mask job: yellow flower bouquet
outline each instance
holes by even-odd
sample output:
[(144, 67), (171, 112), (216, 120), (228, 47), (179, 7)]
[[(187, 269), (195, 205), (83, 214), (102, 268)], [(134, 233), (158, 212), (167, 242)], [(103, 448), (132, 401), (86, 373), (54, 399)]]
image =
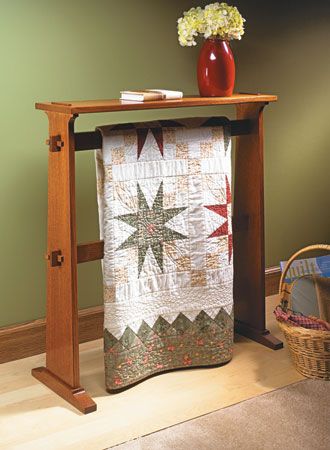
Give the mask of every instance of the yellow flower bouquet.
[(245, 20), (235, 6), (230, 6), (226, 3), (215, 2), (204, 7), (204, 9), (200, 7), (192, 8), (188, 11), (184, 12), (183, 17), (178, 18), (178, 30), (179, 42), (181, 46), (195, 46), (196, 42), (195, 37), (202, 34), (206, 39), (212, 37), (217, 37), (223, 40), (241, 39), (241, 38), (244, 33), (244, 24)]
[(244, 32), (244, 24), (245, 20), (235, 6), (230, 6), (226, 3), (215, 2), (204, 7), (204, 9), (200, 7), (192, 8), (184, 13), (177, 21), (178, 35), (179, 42), (181, 46), (196, 46), (196, 37), (200, 35), (204, 37), (205, 41), (201, 50), (198, 62), (197, 73), (200, 95), (205, 97), (210, 96), (214, 97), (219, 96), (223, 97), (232, 95), (235, 81), (235, 65), (234, 58), (229, 43), (230, 40), (236, 39), (240, 40)]

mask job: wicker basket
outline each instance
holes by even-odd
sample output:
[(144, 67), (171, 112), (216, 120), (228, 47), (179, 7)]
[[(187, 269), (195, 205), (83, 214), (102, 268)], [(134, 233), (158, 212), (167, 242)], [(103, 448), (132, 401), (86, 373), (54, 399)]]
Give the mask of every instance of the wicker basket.
[[(278, 325), (283, 332), (287, 341), (291, 356), (297, 371), (306, 377), (326, 380), (330, 380), (330, 331), (313, 330), (297, 326), (284, 322), (278, 321)], [(289, 284), (284, 282), (287, 273), (293, 261), (300, 255), (306, 252), (317, 250), (321, 250), (330, 251), (330, 245), (322, 244), (312, 245), (302, 249), (293, 255), (289, 260), (281, 276), (279, 292), (282, 304), (285, 304), (291, 307), (291, 294), (294, 283)], [(325, 295), (329, 301), (329, 291), (323, 287), (329, 285), (327, 279), (316, 276), (311, 276), (314, 280), (319, 306), (325, 306)], [(326, 321), (326, 317), (323, 317)]]

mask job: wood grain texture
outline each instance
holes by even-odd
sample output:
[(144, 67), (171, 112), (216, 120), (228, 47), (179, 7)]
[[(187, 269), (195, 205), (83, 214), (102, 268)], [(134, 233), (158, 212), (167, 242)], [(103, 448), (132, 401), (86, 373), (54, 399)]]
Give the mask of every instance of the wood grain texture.
[(78, 263), (82, 263), (92, 261), (103, 259), (104, 253), (104, 242), (102, 241), (95, 241), (91, 242), (82, 244), (79, 244), (77, 248), (77, 261)]
[(234, 198), (234, 215), (247, 215), (249, 219), (249, 226), (247, 230), (234, 233), (234, 303), (236, 320), (247, 324), (252, 327), (261, 331), (265, 331), (265, 307), (264, 303), (265, 293), (265, 285), (263, 277), (264, 270), (264, 197), (263, 174), (263, 118), (262, 114), (265, 104), (259, 104), (237, 105), (237, 118), (250, 119), (253, 123), (253, 128), (251, 134), (247, 136), (240, 136), (236, 138)]
[(47, 300), (46, 365), (47, 369), (60, 378), (67, 384), (74, 388), (79, 386), (79, 357), (78, 334), (77, 283), (77, 265), (75, 203), (75, 154), (73, 145), (74, 123), (75, 115), (65, 114), (56, 114), (48, 111), (49, 125), (49, 137), (60, 135), (63, 145), (60, 152), (49, 152), (48, 179), (48, 218), (47, 241), (47, 254), (60, 249), (64, 259), (60, 266), (51, 267), (50, 260), (47, 265)]
[(24, 323), (0, 328), (0, 364), (38, 354), (45, 351), (45, 318)]
[(88, 414), (97, 410), (97, 405), (85, 391), (82, 387), (73, 388), (65, 383), (61, 378), (59, 378), (54, 374), (44, 367), (40, 367), (32, 369), (32, 375), (38, 380), (44, 384), (53, 391), (65, 400), (71, 404), (77, 409), (84, 414)]
[[(46, 348), (45, 344), (46, 332), (46, 319), (39, 319), (37, 320), (11, 326), (0, 328), (0, 364), (43, 353)], [(83, 309), (78, 312), (79, 324), (79, 343), (82, 343), (102, 338), (103, 334), (103, 305), (94, 307)], [(280, 268), (271, 268), (266, 270), (266, 289), (267, 295), (275, 295), (278, 291), (278, 282), (280, 278)]]
[[(76, 388), (80, 388), (79, 371), (78, 317), (77, 296), (77, 272), (78, 254), (81, 262), (97, 259), (100, 254), (100, 242), (77, 248), (76, 239), (75, 190), (75, 147), (74, 120), (78, 113), (88, 113), (180, 107), (237, 104), (237, 121), (244, 121), (249, 124), (249, 135), (239, 136), (237, 141), (235, 194), (234, 215), (238, 219), (238, 225), (247, 216), (246, 226), (234, 226), (234, 288), (236, 323), (235, 330), (274, 349), (281, 348), (281, 342), (270, 336), (264, 325), (265, 319), (264, 297), (265, 291), (264, 272), (263, 199), (263, 186), (262, 109), (266, 103), (277, 100), (276, 96), (256, 94), (235, 94), (226, 98), (208, 98), (194, 97), (165, 101), (144, 103), (122, 102), (118, 100), (106, 100), (71, 102), (56, 102), (36, 104), (36, 108), (46, 110), (49, 120), (49, 138), (50, 144), (48, 180), (48, 241), (46, 358), (46, 368), (39, 368), (32, 373), (63, 398), (63, 389), (66, 390), (65, 397), (72, 403), (72, 393)], [(53, 382), (59, 379), (61, 384)]]
[[(235, 337), (233, 360), (222, 367), (177, 371), (157, 376), (123, 392), (111, 395), (105, 391), (103, 341), (99, 340), (82, 344), (80, 356), (81, 362), (81, 376), (84, 388), (97, 400), (98, 410), (83, 417), (75, 408), (30, 376), (30, 368), (42, 365), (46, 355), (40, 355), (0, 365), (0, 406), (1, 428), (0, 450), (18, 449), (25, 450), (93, 450), (105, 449), (120, 443), (170, 426), (268, 392), (303, 379), (296, 371), (290, 360), (287, 348), (274, 352), (252, 341), (240, 336)], [(276, 337), (282, 337), (272, 312), (280, 299), (276, 296), (267, 300), (267, 326)], [(269, 427), (270, 445), (274, 430)], [(270, 418), (273, 411), (269, 411)]]
[[(74, 121), (76, 116), (72, 114), (59, 114), (48, 111), (49, 127), (49, 138), (50, 142), (54, 141), (54, 135), (61, 144), (56, 150), (50, 146), (49, 151), (48, 178), (48, 214), (47, 237), (47, 274), (46, 367), (39, 367), (32, 370), (32, 375), (78, 409), (85, 414), (96, 410), (96, 405), (80, 385), (79, 364), (77, 277), (76, 209), (75, 202), (75, 160), (74, 137)], [(54, 253), (58, 255), (54, 265), (53, 257)]]
[(209, 97), (189, 96), (176, 100), (164, 100), (148, 102), (134, 102), (122, 101), (118, 99), (102, 100), (50, 102), (39, 102), (35, 104), (36, 109), (58, 112), (68, 114), (78, 114), (104, 112), (126, 111), (139, 110), (173, 108), (201, 106), (224, 105), (247, 103), (273, 102), (277, 101), (277, 96), (273, 95), (255, 94), (241, 94), (237, 93), (229, 97)]
[[(46, 321), (44, 318), (20, 324), (0, 328), (0, 364), (11, 361), (39, 354), (45, 352), (46, 348)], [(103, 306), (97, 306), (80, 310), (78, 314), (79, 320), (79, 343), (85, 342), (101, 338), (103, 334)]]
[(234, 201), (234, 217), (249, 216), (249, 224), (246, 230), (234, 232), (234, 297), (235, 327), (236, 331), (274, 349), (281, 348), (282, 344), (271, 337), (265, 326), (265, 281), (264, 228), (264, 178), (263, 155), (263, 109), (266, 103), (237, 104), (237, 118), (241, 120), (250, 120), (252, 124), (251, 134), (236, 137), (235, 170)]

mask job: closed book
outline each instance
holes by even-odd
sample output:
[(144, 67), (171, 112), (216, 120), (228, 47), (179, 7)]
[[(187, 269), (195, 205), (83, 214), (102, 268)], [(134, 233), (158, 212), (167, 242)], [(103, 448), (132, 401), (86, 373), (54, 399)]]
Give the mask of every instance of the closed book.
[(162, 93), (165, 97), (165, 99), (169, 100), (174, 99), (179, 99), (183, 97), (183, 93), (182, 91), (178, 91), (161, 89), (151, 89), (147, 91), (149, 91)]
[(150, 101), (161, 100), (165, 98), (163, 94), (159, 92), (154, 92), (144, 91), (140, 90), (142, 91), (122, 91), (121, 94), (121, 100), (136, 101), (141, 102)]
[(121, 100), (133, 101), (137, 101), (142, 102), (147, 101), (162, 100), (164, 99), (168, 100), (179, 99), (183, 97), (183, 92), (179, 91), (168, 90), (162, 89), (145, 89), (147, 90), (125, 91), (121, 91)]

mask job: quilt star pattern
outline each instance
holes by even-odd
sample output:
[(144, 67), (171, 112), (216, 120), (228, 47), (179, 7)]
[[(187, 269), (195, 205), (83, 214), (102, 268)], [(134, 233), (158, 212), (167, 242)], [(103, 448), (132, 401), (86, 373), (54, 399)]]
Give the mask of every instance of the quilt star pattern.
[(231, 206), (231, 153), (230, 122), (225, 118), (196, 118), (99, 127), (103, 137), (103, 148), (96, 151), (97, 182), (100, 234), (104, 242), (103, 276), (104, 290), (104, 350), (106, 387), (111, 392), (126, 388), (154, 374), (178, 368), (218, 365), (229, 361), (232, 356), (233, 332), (233, 284)]
[(145, 259), (147, 250), (150, 248), (157, 263), (163, 273), (163, 252), (165, 243), (187, 238), (187, 237), (176, 231), (165, 226), (168, 221), (187, 208), (185, 207), (163, 209), (164, 198), (163, 189), (163, 182), (161, 181), (159, 188), (152, 206), (150, 209), (139, 183), (137, 183), (138, 203), (138, 208), (137, 212), (118, 216), (116, 218), (136, 228), (136, 231), (127, 238), (118, 248), (118, 250), (127, 248), (136, 247), (138, 251), (138, 274), (139, 276)]

